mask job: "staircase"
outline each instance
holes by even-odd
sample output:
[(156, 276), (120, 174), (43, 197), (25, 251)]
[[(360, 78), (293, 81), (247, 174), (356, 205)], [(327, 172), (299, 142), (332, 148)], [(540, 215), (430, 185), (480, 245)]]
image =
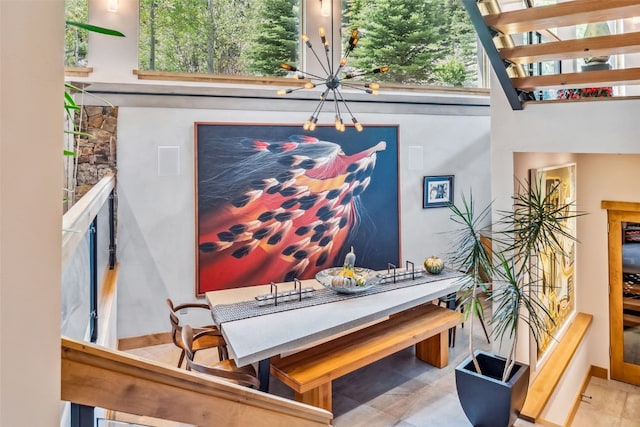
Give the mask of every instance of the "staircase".
[[(587, 72), (561, 72), (563, 66), (575, 63), (575, 59), (587, 57), (607, 57), (640, 53), (640, 32), (625, 31), (634, 28), (633, 17), (640, 17), (640, 0), (577, 0), (536, 7), (534, 0), (524, 1), (526, 8), (501, 12), (501, 5), (515, 2), (490, 0), (462, 0), (499, 82), (513, 110), (521, 110), (527, 102), (541, 101), (545, 90), (570, 90), (565, 93), (581, 95), (570, 98), (582, 100), (587, 95), (591, 101), (606, 99), (610, 90), (615, 96), (625, 90), (611, 90), (611, 87), (640, 84), (640, 67), (595, 69)], [(617, 20), (616, 33), (584, 38), (571, 38), (559, 37), (558, 33), (575, 35), (577, 26)], [(540, 64), (551, 61), (557, 64), (553, 73), (541, 72)]]

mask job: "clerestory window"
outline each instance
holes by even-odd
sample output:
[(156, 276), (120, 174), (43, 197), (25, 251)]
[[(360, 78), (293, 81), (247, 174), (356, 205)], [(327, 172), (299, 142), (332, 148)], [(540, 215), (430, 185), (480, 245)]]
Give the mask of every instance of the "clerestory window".
[[(66, 26), (65, 31), (65, 54), (64, 65), (70, 67), (83, 67), (87, 66), (88, 41), (88, 32), (73, 26)], [(65, 18), (67, 21), (80, 22), (84, 23), (88, 22), (88, 0), (65, 0)]]
[(280, 67), (280, 62), (296, 62), (298, 58), (300, 34), (300, 0), (140, 0), (139, 55), (139, 66), (141, 70), (257, 76), (277, 76), (286, 73)]
[[(286, 72), (279, 67), (281, 63), (301, 63), (301, 55), (310, 54), (300, 47), (304, 15), (316, 9), (306, 6), (298, 0), (140, 0), (139, 66), (141, 70), (257, 76), (283, 76)], [(387, 82), (416, 85), (435, 85), (477, 87), (479, 80), (477, 42), (475, 32), (461, 3), (455, 0), (342, 0), (342, 18), (342, 34), (350, 34), (354, 27), (360, 28), (361, 41), (352, 55), (350, 66), (355, 70), (367, 70), (384, 65), (390, 65), (390, 71), (379, 79)]]
[(409, 85), (435, 85), (477, 87), (479, 82), (478, 53), (476, 33), (464, 7), (459, 0), (343, 0), (343, 27), (349, 28), (358, 27), (362, 36), (357, 48), (353, 52), (351, 65), (357, 69), (369, 69), (386, 64), (390, 67), (389, 72), (376, 76), (376, 80)]

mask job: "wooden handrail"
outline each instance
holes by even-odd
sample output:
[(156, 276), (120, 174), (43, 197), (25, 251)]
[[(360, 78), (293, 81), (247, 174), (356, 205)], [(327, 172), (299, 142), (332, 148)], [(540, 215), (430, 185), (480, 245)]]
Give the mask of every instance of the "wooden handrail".
[(63, 215), (62, 226), (62, 266), (64, 267), (78, 245), (83, 241), (89, 226), (107, 200), (111, 192), (115, 187), (115, 177), (110, 175), (104, 177), (95, 185), (75, 204)]
[(592, 321), (593, 315), (582, 313), (577, 313), (573, 321), (546, 363), (530, 385), (525, 402), (519, 417), (531, 422), (537, 422), (545, 407), (582, 341)]
[(243, 387), (200, 374), (162, 365), (133, 355), (66, 338), (61, 338), (61, 400), (139, 415), (203, 426), (228, 426), (255, 425), (256, 420), (260, 420), (260, 425), (280, 427), (313, 426), (329, 426), (333, 415), (327, 411), (255, 390)]

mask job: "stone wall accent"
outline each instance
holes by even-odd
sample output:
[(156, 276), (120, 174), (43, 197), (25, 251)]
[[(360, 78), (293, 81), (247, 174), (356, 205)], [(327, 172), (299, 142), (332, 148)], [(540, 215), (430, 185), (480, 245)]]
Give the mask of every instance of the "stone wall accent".
[(76, 119), (76, 127), (82, 132), (89, 134), (88, 138), (84, 136), (77, 137), (77, 165), (75, 187), (75, 191), (72, 198), (74, 202), (78, 200), (97, 183), (100, 179), (109, 174), (115, 175), (117, 167), (116, 162), (117, 130), (118, 107), (100, 106), (92, 106), (84, 105), (82, 109), (82, 119), (79, 115)]

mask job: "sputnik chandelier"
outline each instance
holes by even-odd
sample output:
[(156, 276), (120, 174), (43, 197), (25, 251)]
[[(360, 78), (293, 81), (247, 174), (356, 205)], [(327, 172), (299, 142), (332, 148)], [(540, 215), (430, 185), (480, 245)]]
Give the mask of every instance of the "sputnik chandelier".
[[(345, 126), (342, 116), (341, 104), (348, 114), (358, 132), (362, 131), (363, 127), (354, 116), (340, 91), (340, 86), (361, 90), (368, 94), (378, 95), (379, 83), (364, 82), (362, 86), (347, 81), (367, 75), (388, 72), (389, 66), (380, 67), (366, 72), (345, 72), (348, 57), (355, 48), (359, 39), (359, 32), (357, 28), (352, 31), (346, 47), (344, 55), (340, 61), (339, 66), (335, 69), (331, 56), (328, 39), (323, 28), (319, 27), (319, 34), (324, 50), (325, 63), (315, 50), (306, 34), (302, 34), (302, 39), (312, 53), (327, 76), (323, 77), (301, 70), (290, 64), (282, 63), (281, 68), (293, 73), (295, 79), (309, 79), (303, 87), (284, 89), (278, 91), (278, 95), (285, 95), (303, 89), (312, 89), (325, 86), (321, 94), (319, 103), (307, 121), (303, 125), (304, 130), (315, 130), (318, 118), (326, 102), (333, 102), (335, 111), (335, 129), (344, 133)], [(330, 100), (328, 94), (332, 95)]]

